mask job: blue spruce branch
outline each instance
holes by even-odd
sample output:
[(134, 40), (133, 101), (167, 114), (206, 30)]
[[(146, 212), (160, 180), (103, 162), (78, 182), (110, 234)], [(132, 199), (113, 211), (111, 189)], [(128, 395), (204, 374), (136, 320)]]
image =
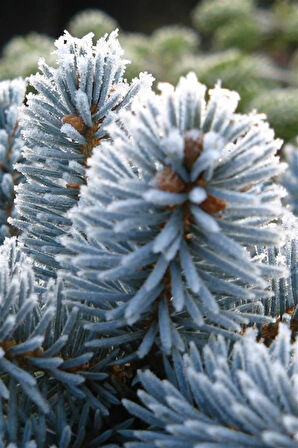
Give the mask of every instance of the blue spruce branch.
[(293, 213), (298, 217), (298, 150), (297, 146), (291, 145), (287, 145), (284, 150), (285, 157), (288, 164), (288, 168), (282, 177), (281, 181), (283, 185), (286, 189), (288, 193), (287, 201), (291, 208)]
[[(261, 113), (241, 114), (237, 112), (239, 95), (218, 85), (208, 91), (191, 72), (175, 88), (169, 84), (160, 85), (161, 95), (156, 95), (151, 89), (152, 77), (143, 73), (129, 85), (124, 78), (126, 64), (115, 32), (104, 36), (94, 46), (92, 33), (78, 40), (66, 32), (56, 43), (57, 67), (50, 67), (41, 59), (40, 72), (28, 80), (36, 92), (28, 95), (20, 127), (18, 111), (24, 95), (25, 85), (22, 80), (0, 83), (0, 298), (0, 448), (118, 448), (127, 440), (126, 448), (297, 447), (298, 407), (296, 388), (298, 345), (294, 341), (298, 330), (296, 218), (282, 207), (283, 187), (271, 181), (285, 170), (276, 153), (281, 145)], [(295, 209), (295, 153), (289, 150), (290, 175), (282, 178)], [(138, 418), (139, 431), (131, 430), (132, 421), (120, 401), (124, 397), (123, 404), (131, 415)], [(9, 237), (11, 229), (6, 223), (9, 214), (9, 223), (20, 230), (19, 239)], [(136, 404), (136, 385), (139, 380), (144, 388), (138, 392), (142, 404)], [(17, 184), (16, 210), (15, 217), (13, 185)], [(157, 42), (164, 44), (169, 36), (165, 32)], [(165, 381), (158, 380), (162, 370), (162, 359)], [(21, 126), (25, 142), (22, 152)], [(241, 5), (235, 1), (235, 15)]]
[(297, 447), (298, 440), (297, 435), (298, 410), (297, 387), (297, 365), (298, 350), (297, 341), (291, 344), (291, 333), (285, 324), (281, 324), (278, 335), (269, 348), (262, 343), (256, 341), (256, 333), (250, 329), (245, 336), (235, 343), (232, 349), (229, 343), (222, 337), (212, 337), (201, 355), (193, 342), (183, 357), (176, 353), (173, 359), (173, 368), (166, 362), (167, 379), (162, 381), (148, 370), (139, 373), (139, 378), (144, 389), (137, 392), (142, 405), (125, 399), (124, 404), (130, 412), (148, 425), (148, 430), (126, 431), (126, 435), (133, 440), (124, 445), (128, 448), (155, 448), (159, 447), (178, 448), (214, 448), (218, 447), (241, 448), (257, 447), (264, 448)]
[(12, 231), (7, 222), (9, 216), (14, 216), (14, 187), (20, 180), (20, 174), (15, 171), (15, 164), (20, 160), (21, 154), (22, 141), (19, 120), (19, 109), (24, 100), (25, 90), (25, 83), (20, 78), (12, 81), (4, 81), (0, 82), (0, 244), (2, 244), (5, 237), (11, 236)]
[(279, 247), (269, 247), (271, 248), (258, 247), (256, 251), (258, 259), (269, 266), (278, 266), (284, 269), (284, 274), (279, 278), (273, 278), (267, 292), (272, 297), (263, 299), (264, 309), (265, 314), (273, 316), (277, 321), (269, 323), (261, 327), (261, 336), (268, 341), (276, 336), (278, 332), (280, 323), (282, 319), (288, 320), (290, 327), (293, 331), (298, 331), (298, 259), (296, 229), (297, 229), (297, 219), (290, 213), (286, 213), (283, 222), (283, 230), (285, 238), (285, 243)]
[[(289, 238), (282, 247), (274, 247), (261, 251), (261, 255), (265, 256), (262, 260), (270, 265), (277, 265), (281, 262), (285, 267), (287, 272), (281, 279), (272, 279), (271, 289), (273, 294), (271, 300), (266, 300), (264, 304), (266, 308), (266, 314), (270, 314), (274, 316), (281, 316), (285, 313), (295, 308), (298, 303), (298, 260), (297, 245), (298, 241), (295, 233), (297, 226), (297, 220), (293, 219), (288, 234), (286, 233), (289, 228), (285, 224), (284, 228), (284, 232)], [(289, 215), (287, 219), (291, 219)]]
[(18, 190), (16, 206), (20, 218), (9, 221), (15, 226), (23, 231), (22, 239), (25, 251), (36, 261), (36, 271), (41, 278), (54, 277), (59, 266), (54, 257), (63, 249), (57, 238), (67, 231), (71, 224), (70, 220), (66, 217), (66, 213), (77, 201), (81, 185), (85, 183), (85, 170), (88, 158), (94, 150), (107, 135), (104, 129), (105, 124), (114, 119), (119, 110), (128, 106), (132, 99), (143, 87), (151, 84), (151, 77), (143, 74), (129, 85), (123, 78), (127, 61), (122, 58), (123, 51), (120, 47), (116, 32), (106, 35), (93, 46), (92, 33), (79, 40), (66, 33), (56, 41), (57, 68), (49, 67), (44, 60), (39, 61), (40, 72), (28, 79), (30, 84), (38, 93), (28, 95), (27, 101), (28, 105), (24, 108), (23, 133), (26, 144), (23, 153), (25, 161), (17, 165), (17, 169), (25, 176), (27, 183)]
[(45, 448), (60, 440), (58, 447), (81, 447), (85, 438), (99, 440), (93, 446), (105, 446), (99, 442), (107, 436), (104, 430), (100, 433), (100, 420), (109, 415), (109, 408), (119, 403), (115, 388), (109, 380), (113, 366), (119, 354), (113, 349), (97, 351), (84, 350), (84, 343), (89, 336), (77, 319), (78, 309), (69, 310), (63, 303), (61, 283), (50, 282), (46, 288), (39, 286), (34, 277), (34, 273), (29, 261), (17, 246), (15, 238), (7, 239), (0, 251), (0, 434), (0, 447), (13, 442), (16, 447), (24, 446), (32, 440), (32, 447)]
[[(248, 322), (267, 320), (254, 313), (262, 311), (261, 299), (268, 284), (266, 278), (281, 274), (277, 267), (254, 262), (249, 252), (255, 244), (269, 246), (278, 245), (281, 233), (273, 223), (283, 214), (280, 202), (281, 189), (264, 183), (284, 168), (275, 154), (281, 144), (259, 114), (242, 115), (235, 112), (239, 96), (218, 86), (209, 91), (209, 101), (205, 99), (205, 86), (199, 83), (193, 73), (181, 79), (176, 89), (167, 84), (162, 86), (161, 97), (149, 92), (145, 102), (137, 101), (132, 110), (119, 114), (125, 129), (113, 124), (108, 127), (112, 142), (102, 143), (102, 151), (95, 151), (89, 163), (87, 186), (83, 187), (79, 206), (72, 209), (68, 216), (78, 231), (62, 239), (65, 246), (75, 256), (59, 256), (68, 271), (66, 297), (81, 304), (89, 315), (97, 319), (99, 310), (105, 314), (107, 322), (92, 323), (87, 327), (94, 333), (98, 332), (98, 338), (91, 342), (96, 346), (103, 345), (102, 334), (109, 329), (117, 336), (125, 329), (124, 340), (140, 339), (143, 357), (158, 338), (163, 352), (169, 353), (173, 347), (183, 347), (183, 331), (190, 327), (196, 333), (213, 331), (227, 333), (232, 337)], [(116, 337), (110, 343), (121, 342)]]

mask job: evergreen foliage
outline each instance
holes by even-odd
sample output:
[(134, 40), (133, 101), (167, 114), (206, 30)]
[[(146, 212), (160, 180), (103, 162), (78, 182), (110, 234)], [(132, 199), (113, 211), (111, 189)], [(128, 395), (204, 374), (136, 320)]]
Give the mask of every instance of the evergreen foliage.
[(194, 11), (193, 17), (194, 24), (201, 30), (205, 32), (211, 32), (228, 23), (235, 21), (243, 21), (249, 13), (250, 14), (253, 10), (254, 4), (254, 0), (205, 0), (198, 4), (198, 5)]
[(124, 33), (120, 32), (119, 41), (120, 39), (121, 44), (125, 49), (125, 55), (131, 62), (126, 68), (126, 74), (128, 79), (133, 79), (141, 71), (145, 69), (152, 73), (153, 63), (157, 68), (157, 64), (154, 64), (154, 58), (152, 58), (152, 43), (151, 39), (147, 35), (140, 33)]
[(107, 14), (102, 11), (95, 9), (89, 9), (78, 13), (73, 17), (69, 23), (67, 28), (71, 34), (79, 38), (83, 37), (90, 32), (93, 32), (95, 42), (102, 37), (105, 33), (111, 33), (118, 25), (116, 21), (111, 17)]
[[(247, 52), (251, 52), (256, 50), (259, 48), (260, 42), (264, 40), (264, 35), (261, 33), (265, 25), (258, 15), (257, 18), (253, 17), (247, 17), (224, 23), (214, 32), (214, 39), (218, 47), (224, 49), (233, 48), (237, 48)], [(248, 40), (247, 36), (251, 36)]]
[(297, 219), (290, 213), (286, 213), (284, 217), (283, 226), (284, 237), (285, 243), (279, 247), (271, 247), (266, 249), (263, 247), (258, 247), (256, 251), (256, 257), (266, 264), (279, 267), (284, 269), (283, 275), (278, 278), (272, 278), (268, 292), (271, 298), (265, 297), (263, 303), (266, 315), (270, 315), (276, 318), (276, 321), (263, 326), (261, 334), (266, 339), (272, 339), (277, 335), (280, 320), (284, 318), (289, 320), (291, 328), (298, 330), (298, 259)]
[(20, 132), (19, 119), (19, 108), (24, 100), (25, 90), (25, 82), (19, 78), (13, 81), (4, 81), (0, 82), (0, 244), (2, 244), (5, 237), (10, 236), (12, 229), (9, 228), (7, 221), (8, 217), (14, 215), (14, 186), (20, 182), (20, 174), (15, 171), (15, 164), (20, 160), (22, 143)]
[[(138, 54), (128, 73), (116, 30), (96, 40), (92, 32), (78, 39), (67, 32), (56, 41), (55, 61), (50, 64), (41, 59), (38, 73), (30, 77), (25, 99), (26, 84), (22, 79), (0, 82), (0, 448), (295, 448), (298, 443), (298, 361), (297, 166), (297, 147), (275, 138), (275, 131), (291, 141), (298, 133), (294, 98), (297, 88), (289, 87), (289, 69), (279, 70), (266, 55), (247, 54), (236, 48), (205, 55), (203, 38), (199, 55), (195, 54), (200, 40), (194, 30), (169, 25), (147, 36), (122, 33), (121, 40), (131, 57)], [(222, 15), (233, 31), (235, 20), (256, 14), (257, 4), (252, 1), (203, 1), (201, 19), (209, 33), (214, 23), (223, 30)], [(71, 25), (77, 35), (92, 25), (96, 34), (113, 27), (113, 20), (96, 11), (79, 14)], [(152, 76), (142, 73), (130, 82), (124, 78), (149, 67), (162, 78), (180, 79), (176, 87), (164, 82), (152, 91)], [(296, 21), (291, 2), (282, 2), (280, 22), (288, 10)], [(290, 37), (283, 48), (292, 52), (295, 32)], [(238, 85), (243, 101), (237, 93), (225, 87)], [(276, 9), (271, 9), (267, 16), (271, 21)], [(249, 105), (257, 106), (257, 110), (245, 112)], [(200, 83), (194, 72), (187, 73), (193, 67), (200, 76)]]
[(38, 66), (38, 60), (42, 55), (48, 64), (55, 64), (55, 59), (51, 53), (53, 44), (52, 39), (45, 35), (34, 32), (24, 36), (19, 36), (12, 38), (4, 48), (0, 62), (0, 79), (11, 79), (20, 76), (25, 77), (37, 72)]
[[(35, 280), (33, 270), (29, 260), (23, 255), (14, 238), (5, 242), (0, 251), (0, 312), (0, 409), (0, 443), (4, 446), (8, 443), (13, 443), (15, 447), (24, 446), (31, 441), (31, 447), (45, 448), (56, 442), (59, 447), (79, 447), (87, 435), (87, 431), (99, 438), (98, 444), (89, 446), (101, 446), (99, 429), (100, 417), (108, 415), (108, 407), (118, 403), (113, 386), (106, 381), (108, 377), (106, 367), (118, 354), (110, 350), (95, 354), (91, 351), (84, 350), (84, 341), (86, 334), (77, 319), (78, 309), (69, 310), (63, 304), (60, 284), (49, 283), (46, 288), (40, 287)], [(92, 419), (92, 414), (95, 419), (93, 428), (88, 428)]]
[(256, 96), (250, 103), (250, 107), (263, 112), (266, 114), (271, 125), (275, 130), (278, 136), (287, 141), (294, 139), (297, 134), (298, 106), (298, 88), (293, 89), (275, 89), (273, 94), (269, 91), (265, 91)]
[(286, 173), (282, 177), (282, 182), (288, 193), (288, 197), (287, 200), (294, 214), (298, 217), (298, 150), (297, 146), (287, 145), (284, 151), (285, 157), (289, 167)]
[[(272, 89), (277, 87), (277, 80), (279, 75), (269, 59), (265, 56), (247, 55), (243, 55), (238, 49), (229, 49), (229, 50), (207, 54), (200, 54), (195, 57), (191, 55), (185, 55), (180, 64), (175, 67), (173, 71), (173, 78), (186, 74), (191, 70), (195, 72), (199, 80), (204, 83), (210, 88), (220, 79), (224, 87), (230, 89), (234, 89), (240, 94), (241, 98), (240, 106), (242, 110), (246, 110), (251, 101), (258, 95), (262, 94), (270, 85)], [(293, 96), (293, 103), (295, 97)]]
[(72, 285), (67, 295), (84, 301), (92, 313), (93, 309), (106, 309), (106, 298), (113, 309), (106, 311), (107, 324), (94, 324), (88, 328), (102, 332), (106, 328), (117, 330), (126, 325), (131, 326), (144, 320), (150, 326), (142, 342), (150, 348), (158, 331), (162, 349), (167, 354), (175, 346), (180, 346), (179, 327), (175, 321), (176, 314), (184, 313), (194, 326), (204, 331), (220, 331), (220, 327), (232, 332), (241, 330), (241, 325), (261, 318), (253, 314), (260, 305), (257, 301), (266, 286), (265, 277), (280, 273), (276, 268), (253, 262), (248, 249), (255, 244), (274, 245), (280, 241), (279, 229), (267, 226), (282, 213), (278, 187), (264, 187), (264, 182), (280, 172), (282, 166), (275, 154), (282, 142), (273, 139), (273, 133), (260, 115), (243, 115), (235, 113), (239, 98), (237, 93), (228, 91), (217, 86), (208, 92), (210, 99), (205, 101), (206, 87), (198, 82), (194, 74), (190, 74), (181, 79), (175, 91), (170, 85), (161, 85), (162, 95), (149, 94), (146, 103), (134, 104), (133, 113), (122, 111), (120, 117), (126, 128), (113, 124), (109, 126), (112, 143), (103, 144), (102, 151), (95, 151), (90, 161), (87, 184), (83, 189), (79, 207), (71, 210), (68, 216), (87, 239), (75, 233), (74, 240), (68, 237), (63, 240), (66, 247), (76, 253), (76, 257), (61, 257), (67, 269), (80, 270), (72, 277), (68, 277)]
[(56, 41), (58, 68), (49, 67), (42, 59), (39, 64), (40, 72), (30, 78), (29, 83), (38, 92), (27, 96), (28, 106), (24, 109), (23, 134), (26, 145), (23, 150), (24, 162), (17, 165), (17, 169), (25, 176), (27, 183), (21, 189), (15, 203), (20, 219), (15, 219), (10, 222), (23, 231), (22, 238), (26, 251), (37, 261), (36, 269), (41, 277), (54, 276), (59, 265), (54, 257), (62, 249), (57, 238), (65, 232), (71, 224), (65, 213), (77, 202), (81, 185), (85, 183), (85, 169), (87, 161), (93, 150), (107, 136), (104, 127), (107, 122), (113, 120), (119, 109), (128, 106), (134, 95), (145, 85), (150, 84), (151, 80), (150, 76), (142, 75), (129, 85), (123, 78), (126, 62), (122, 57), (122, 50), (116, 37), (118, 33), (114, 32), (102, 38), (93, 46), (92, 33), (78, 40), (67, 33)]
[(288, 48), (293, 49), (297, 48), (298, 40), (298, 13), (297, 4), (296, 0), (290, 0), (283, 2), (275, 2), (273, 10), (274, 18), (276, 22), (275, 37), (275, 45), (280, 48), (284, 49)]
[(144, 390), (139, 390), (138, 395), (144, 407), (125, 399), (124, 403), (131, 413), (146, 422), (148, 429), (135, 431), (134, 435), (141, 442), (126, 442), (126, 448), (185, 447), (217, 447), (242, 448), (257, 447), (264, 448), (297, 447), (298, 396), (296, 391), (297, 383), (297, 341), (291, 344), (291, 333), (285, 325), (281, 325), (278, 336), (269, 348), (256, 341), (256, 334), (249, 329), (246, 335), (234, 344), (231, 354), (229, 343), (221, 337), (211, 338), (201, 355), (193, 343), (183, 358), (176, 354), (173, 360), (173, 369), (167, 366), (168, 380), (161, 381), (150, 371), (139, 372), (139, 378)]
[(291, 52), (296, 48), (298, 41), (297, 27), (298, 21), (298, 13), (296, 0), (274, 1), (270, 9), (262, 7), (261, 2), (254, 0), (204, 0), (199, 2), (193, 13), (193, 22), (200, 32), (209, 34), (217, 48), (224, 48), (233, 47), (248, 51), (256, 50), (280, 52)]
[[(120, 40), (126, 55), (132, 62), (125, 73), (128, 80), (135, 78), (141, 71), (146, 70), (151, 73), (160, 81), (177, 83), (180, 76), (194, 70), (200, 81), (211, 88), (217, 80), (221, 79), (223, 87), (238, 91), (241, 96), (241, 110), (248, 112), (254, 105), (254, 99), (264, 94), (271, 97), (272, 89), (276, 89), (276, 97), (284, 96), (285, 105), (279, 98), (281, 110), (287, 108), (287, 114), (295, 120), (297, 113), (297, 78), (295, 64), (295, 51), (297, 47), (297, 6), (294, 0), (276, 0), (268, 4), (255, 0), (211, 0), (199, 2), (192, 14), (192, 21), (196, 29), (179, 25), (167, 25), (153, 31), (151, 35), (121, 31)], [(37, 56), (44, 56), (49, 65), (54, 65), (56, 59), (51, 53), (51, 39), (31, 32), (28, 36), (14, 38), (6, 47), (0, 63), (0, 78), (26, 76), (37, 71)], [(117, 25), (117, 21), (101, 10), (95, 9), (88, 9), (76, 14), (67, 24), (72, 35), (80, 38), (89, 32), (93, 32), (95, 41), (107, 32), (111, 32)], [(288, 131), (282, 113), (271, 123), (274, 127), (279, 123), (276, 129), (277, 135), (288, 141), (293, 139), (293, 132)]]
[(160, 28), (154, 31), (150, 36), (134, 33), (120, 33), (120, 39), (127, 56), (133, 62), (128, 69), (128, 74), (131, 78), (140, 72), (139, 67), (143, 67), (155, 76), (160, 80), (177, 81), (177, 75), (175, 71), (185, 56), (193, 57), (199, 47), (200, 41), (199, 35), (189, 27), (173, 25), (169, 25)]

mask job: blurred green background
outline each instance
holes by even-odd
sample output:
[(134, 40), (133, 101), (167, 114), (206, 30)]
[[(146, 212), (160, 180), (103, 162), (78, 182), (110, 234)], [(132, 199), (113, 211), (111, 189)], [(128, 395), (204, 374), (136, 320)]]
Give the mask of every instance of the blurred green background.
[[(27, 76), (37, 71), (37, 58), (42, 56), (51, 64), (55, 64), (55, 57), (52, 53), (54, 40), (65, 28), (78, 38), (92, 30), (96, 39), (117, 27), (120, 29), (120, 40), (127, 58), (132, 61), (127, 70), (127, 76), (130, 80), (141, 71), (151, 72), (158, 81), (168, 81), (176, 83), (179, 77), (191, 70), (196, 73), (200, 81), (212, 86), (220, 79), (224, 87), (237, 90), (241, 96), (240, 110), (247, 111), (254, 108), (266, 114), (277, 135), (287, 142), (293, 140), (298, 134), (298, 0), (282, 0), (268, 1), (246, 0), (160, 1), (142, 1), (128, 2), (90, 2), (90, 8), (79, 11), (89, 2), (74, 2), (67, 8), (65, 2), (51, 4), (57, 8), (54, 12), (47, 6), (45, 12), (49, 14), (46, 20), (31, 27), (36, 31), (13, 37), (4, 45), (0, 62), (0, 79)], [(38, 31), (47, 31), (49, 35)]]

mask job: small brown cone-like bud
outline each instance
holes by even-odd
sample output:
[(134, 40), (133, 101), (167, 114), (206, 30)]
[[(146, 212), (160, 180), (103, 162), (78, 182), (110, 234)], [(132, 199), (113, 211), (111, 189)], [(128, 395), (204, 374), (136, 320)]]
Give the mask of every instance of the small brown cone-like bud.
[(155, 179), (154, 178), (156, 187), (160, 189), (161, 190), (175, 193), (179, 193), (185, 191), (186, 186), (184, 182), (177, 173), (173, 171), (170, 167), (165, 167), (165, 168), (156, 174)]
[(91, 112), (91, 114), (95, 114), (95, 112), (97, 112), (98, 105), (95, 103), (94, 102), (91, 106), (91, 110), (90, 108)]
[(250, 190), (252, 186), (252, 184), (249, 184), (240, 189), (241, 192), (246, 192)]
[(92, 128), (88, 128), (88, 129), (85, 133), (85, 137), (87, 141), (87, 144), (82, 146), (82, 152), (88, 157), (90, 157), (94, 148), (100, 144), (101, 138), (97, 137), (94, 136), (98, 130), (100, 125), (101, 124), (103, 120), (101, 118), (100, 120), (94, 121), (93, 126)]
[(69, 183), (71, 184), (66, 184), (66, 187), (71, 189), (75, 189), (79, 190), (81, 186), (80, 184), (74, 183)]
[(83, 135), (86, 131), (87, 127), (84, 122), (82, 118), (79, 116), (74, 114), (70, 114), (63, 117), (62, 122), (65, 124), (69, 124), (74, 128), (81, 134)]
[(195, 137), (194, 137), (190, 135), (186, 135), (184, 141), (184, 164), (188, 170), (191, 170), (192, 166), (197, 159), (199, 157), (203, 150), (203, 137), (202, 133), (197, 133), (199, 134)]
[(201, 203), (200, 204), (200, 208), (206, 212), (206, 213), (213, 214), (218, 212), (226, 208), (226, 202), (223, 200), (211, 195), (207, 195), (209, 196)]
[(205, 180), (206, 179), (200, 178), (196, 180), (195, 184), (201, 187), (206, 187), (207, 184)]
[(277, 336), (279, 329), (280, 318), (278, 321), (274, 323), (264, 324), (261, 331), (261, 338), (265, 339), (273, 339)]
[(10, 347), (11, 348), (18, 344), (17, 343), (14, 339), (11, 340), (0, 342), (0, 348), (1, 348), (5, 351), (3, 352), (9, 351)]

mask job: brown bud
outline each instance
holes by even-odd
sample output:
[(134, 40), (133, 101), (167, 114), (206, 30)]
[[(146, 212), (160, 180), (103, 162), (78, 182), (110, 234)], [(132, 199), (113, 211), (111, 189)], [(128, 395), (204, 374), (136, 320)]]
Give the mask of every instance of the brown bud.
[(179, 175), (169, 167), (165, 167), (164, 169), (157, 173), (155, 177), (155, 181), (156, 187), (164, 191), (172, 192), (175, 193), (179, 193), (185, 191), (186, 187), (186, 185)]
[(276, 321), (278, 322), (268, 324), (264, 324), (261, 331), (261, 338), (268, 339), (274, 339), (277, 335), (278, 333), (280, 320)]
[(62, 122), (65, 124), (69, 124), (74, 128), (81, 134), (83, 135), (86, 131), (87, 127), (84, 122), (82, 118), (79, 116), (74, 114), (70, 114), (63, 117)]
[(185, 136), (184, 143), (184, 165), (185, 165), (187, 169), (191, 170), (192, 166), (202, 152), (203, 148), (203, 137), (202, 133), (199, 133), (197, 137), (193, 137), (189, 135)]
[(80, 75), (78, 72), (76, 75), (76, 83), (77, 89), (79, 86), (80, 79)]
[(245, 192), (250, 190), (252, 186), (252, 184), (249, 184), (245, 186), (241, 189), (240, 188), (240, 192)]
[(71, 184), (66, 184), (66, 188), (74, 189), (78, 189), (79, 190), (81, 186), (80, 184), (74, 183), (69, 183)]
[(92, 128), (88, 128), (85, 134), (85, 137), (87, 141), (87, 144), (82, 146), (82, 152), (88, 157), (90, 157), (94, 148), (100, 144), (101, 138), (97, 137), (94, 136), (98, 129), (102, 120), (98, 120), (100, 121), (95, 121)]
[(202, 187), (206, 187), (207, 183), (205, 180), (206, 179), (200, 178), (196, 180), (195, 184)]
[(91, 106), (91, 114), (95, 114), (96, 110), (97, 112), (98, 105), (95, 103), (94, 102)]
[(4, 341), (2, 342), (1, 340), (0, 345), (0, 349), (1, 347), (4, 351), (8, 351), (8, 350), (18, 344), (17, 343), (14, 339), (12, 340)]
[(200, 208), (206, 212), (206, 213), (213, 214), (225, 209), (227, 203), (223, 200), (211, 195), (207, 195), (209, 196), (201, 203), (200, 204)]

